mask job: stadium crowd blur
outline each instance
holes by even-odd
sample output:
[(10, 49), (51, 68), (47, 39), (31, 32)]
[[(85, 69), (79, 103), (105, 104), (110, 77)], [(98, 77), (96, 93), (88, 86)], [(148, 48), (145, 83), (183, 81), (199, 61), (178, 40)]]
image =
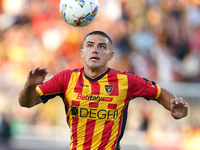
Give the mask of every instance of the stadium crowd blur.
[[(109, 67), (122, 71), (132, 71), (142, 76), (157, 82), (190, 82), (188, 83), (200, 82), (200, 0), (99, 0), (100, 5), (98, 14), (95, 20), (87, 27), (76, 28), (69, 25), (62, 19), (59, 10), (59, 0), (0, 0), (0, 115), (0, 141), (14, 135), (25, 134), (26, 125), (55, 125), (59, 126), (66, 125), (65, 118), (60, 116), (64, 116), (64, 107), (53, 100), (49, 104), (38, 106), (29, 110), (20, 107), (17, 100), (19, 92), (25, 82), (28, 72), (37, 66), (46, 66), (49, 72), (47, 80), (53, 75), (63, 70), (79, 68), (83, 66), (79, 53), (83, 39), (87, 33), (93, 30), (102, 30), (109, 34), (113, 41), (113, 49), (115, 52), (114, 60), (110, 62)], [(145, 132), (144, 141), (157, 149), (165, 150), (160, 148), (155, 143), (163, 143), (163, 145), (175, 145), (176, 150), (195, 150), (200, 149), (200, 119), (194, 120), (192, 116), (179, 121), (174, 121), (166, 111), (152, 102), (148, 102), (141, 100), (135, 100), (136, 102), (129, 106), (129, 119), (127, 123), (127, 130), (133, 131), (141, 131)], [(60, 113), (58, 106), (63, 108), (62, 112)], [(200, 106), (199, 101), (195, 101), (197, 106)], [(39, 134), (49, 134), (44, 131)]]

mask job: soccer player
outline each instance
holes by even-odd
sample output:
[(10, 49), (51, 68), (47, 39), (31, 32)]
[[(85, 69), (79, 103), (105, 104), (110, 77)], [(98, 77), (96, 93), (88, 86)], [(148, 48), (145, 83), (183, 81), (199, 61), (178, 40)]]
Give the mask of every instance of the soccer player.
[(165, 108), (171, 112), (171, 116), (176, 119), (179, 119), (187, 116), (188, 110), (187, 103), (183, 102), (183, 98), (178, 98), (170, 92), (165, 89), (160, 87), (153, 81), (143, 78), (138, 75), (131, 72), (122, 72), (114, 70), (108, 67), (108, 61), (112, 59), (114, 55), (112, 48), (112, 42), (108, 35), (101, 31), (93, 31), (85, 37), (81, 51), (81, 56), (84, 60), (84, 67), (80, 69), (68, 70), (63, 71), (55, 75), (50, 79), (48, 81), (44, 82), (45, 77), (49, 71), (42, 67), (37, 67), (29, 72), (26, 82), (19, 95), (19, 102), (22, 107), (32, 107), (42, 102), (45, 103), (50, 99), (56, 96), (60, 96), (63, 100), (65, 105), (67, 122), (70, 128), (71, 134), (70, 150), (104, 150), (102, 149), (110, 150), (120, 150), (120, 141), (123, 135), (127, 117), (127, 111), (130, 100), (139, 97), (143, 97), (148, 100), (153, 100), (158, 102)]

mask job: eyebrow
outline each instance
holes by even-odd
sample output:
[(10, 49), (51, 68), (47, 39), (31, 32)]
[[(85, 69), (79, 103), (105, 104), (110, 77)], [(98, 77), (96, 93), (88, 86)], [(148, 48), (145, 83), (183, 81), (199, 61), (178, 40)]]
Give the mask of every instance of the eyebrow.
[(87, 41), (86, 44), (89, 43), (93, 43), (91, 44), (95, 43), (91, 41)]
[[(107, 47), (107, 44), (105, 43), (98, 43), (98, 45), (106, 45)], [(95, 43), (91, 41), (87, 41), (86, 44), (90, 43), (93, 44)]]

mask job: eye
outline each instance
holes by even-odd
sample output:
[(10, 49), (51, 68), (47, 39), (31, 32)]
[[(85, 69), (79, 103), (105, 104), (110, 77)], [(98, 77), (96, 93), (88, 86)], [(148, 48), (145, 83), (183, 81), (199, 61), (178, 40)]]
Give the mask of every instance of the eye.
[(98, 47), (102, 48), (100, 49), (106, 49), (106, 47), (102, 45)]
[(86, 44), (88, 45), (86, 46), (91, 48), (92, 46), (92, 44)]

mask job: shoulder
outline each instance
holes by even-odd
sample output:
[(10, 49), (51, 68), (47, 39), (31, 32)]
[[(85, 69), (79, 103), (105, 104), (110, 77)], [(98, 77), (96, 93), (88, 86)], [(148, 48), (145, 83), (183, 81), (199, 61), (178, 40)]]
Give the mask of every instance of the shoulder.
[(110, 70), (110, 73), (123, 75), (130, 76), (137, 76), (137, 74), (133, 73), (135, 72), (127, 71), (123, 71), (125, 72), (120, 71), (110, 68), (111, 72)]
[(69, 70), (65, 70), (58, 73), (53, 76), (53, 77), (65, 79), (63, 78), (70, 78), (71, 77), (73, 73), (77, 73), (82, 72), (83, 69), (75, 69), (71, 70), (67, 69)]
[[(134, 82), (145, 83), (149, 81), (149, 80), (143, 77), (142, 77), (134, 72), (129, 71), (125, 71), (123, 72), (113, 69), (111, 69), (110, 73), (112, 74), (125, 75), (123, 76), (127, 78), (129, 82), (133, 82), (136, 83)], [(152, 82), (155, 84), (153, 81)]]
[(70, 74), (72, 74), (74, 72), (79, 73), (77, 72), (82, 72), (83, 69), (75, 69), (71, 70), (67, 69), (67, 70), (62, 71), (56, 74), (58, 75), (65, 74), (65, 75)]
[(125, 81), (126, 80), (129, 82), (135, 82), (133, 81), (137, 80), (138, 76), (137, 78), (138, 75), (133, 72), (128, 71), (124, 71), (124, 72), (113, 69), (111, 69), (109, 73), (111, 75), (109, 76), (114, 76), (119, 80)]

